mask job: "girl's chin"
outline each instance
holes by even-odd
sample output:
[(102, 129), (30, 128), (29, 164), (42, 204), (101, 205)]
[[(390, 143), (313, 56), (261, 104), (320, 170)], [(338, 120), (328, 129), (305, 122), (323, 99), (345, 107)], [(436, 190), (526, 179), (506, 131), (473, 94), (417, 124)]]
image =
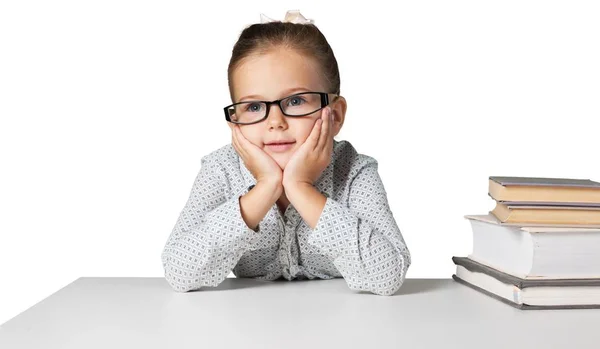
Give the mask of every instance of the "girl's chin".
[(274, 159), (281, 169), (285, 169), (285, 167), (287, 164), (289, 160), (289, 156), (273, 156)]
[(295, 152), (297, 150), (293, 149), (292, 150), (285, 152), (268, 152), (269, 155), (277, 162), (281, 169), (284, 169), (287, 164)]
[(277, 159), (289, 159), (294, 154), (295, 150), (294, 151), (293, 149), (286, 152), (268, 152), (268, 153), (272, 158)]

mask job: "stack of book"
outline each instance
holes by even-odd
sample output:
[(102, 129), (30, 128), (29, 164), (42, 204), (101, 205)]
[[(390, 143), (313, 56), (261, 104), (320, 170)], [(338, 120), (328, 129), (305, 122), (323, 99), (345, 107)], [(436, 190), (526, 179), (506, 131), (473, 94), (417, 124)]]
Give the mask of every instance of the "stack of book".
[(490, 296), (521, 309), (600, 308), (600, 183), (589, 180), (576, 179), (505, 177), (490, 177), (488, 195), (496, 201), (496, 206), (488, 215), (468, 215), (464, 217), (470, 221), (473, 234), (473, 252), (466, 257), (452, 257), (457, 269), (452, 278), (457, 281)]

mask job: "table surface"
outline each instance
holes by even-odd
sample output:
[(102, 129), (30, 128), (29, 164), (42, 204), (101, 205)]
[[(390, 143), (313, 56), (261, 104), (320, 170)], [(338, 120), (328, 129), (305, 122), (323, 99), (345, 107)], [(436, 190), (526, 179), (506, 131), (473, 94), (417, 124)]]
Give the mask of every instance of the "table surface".
[(571, 310), (519, 310), (475, 291), (450, 279), (408, 279), (395, 296), (382, 296), (350, 290), (343, 279), (323, 280), (265, 281), (229, 278), (217, 287), (184, 293), (174, 292), (163, 278), (82, 277), (0, 326), (0, 348), (166, 348), (191, 347), (216, 348), (438, 348), (598, 348), (600, 316), (600, 310), (589, 309)]

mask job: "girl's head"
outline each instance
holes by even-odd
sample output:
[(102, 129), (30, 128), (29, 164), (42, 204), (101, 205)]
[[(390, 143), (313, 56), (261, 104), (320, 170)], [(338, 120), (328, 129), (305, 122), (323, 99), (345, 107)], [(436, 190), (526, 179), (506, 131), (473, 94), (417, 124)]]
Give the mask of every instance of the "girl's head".
[[(232, 103), (251, 101), (273, 101), (303, 92), (327, 92), (334, 117), (332, 129), (334, 135), (338, 134), (343, 124), (347, 106), (344, 98), (340, 96), (340, 77), (337, 62), (330, 46), (321, 31), (312, 24), (303, 24), (284, 22), (269, 22), (250, 26), (243, 30), (237, 42), (234, 46), (228, 70), (229, 89)], [(241, 133), (251, 142), (265, 151), (284, 169), (290, 157), (306, 140), (316, 121), (321, 115), (322, 109), (305, 116), (295, 117), (285, 116), (277, 104), (270, 104), (267, 118), (261, 122), (240, 126)], [(295, 142), (287, 152), (272, 152), (266, 144), (275, 141), (290, 141)], [(296, 105), (304, 102), (299, 99), (291, 99), (283, 103), (292, 103)], [(259, 104), (249, 105), (256, 112)]]

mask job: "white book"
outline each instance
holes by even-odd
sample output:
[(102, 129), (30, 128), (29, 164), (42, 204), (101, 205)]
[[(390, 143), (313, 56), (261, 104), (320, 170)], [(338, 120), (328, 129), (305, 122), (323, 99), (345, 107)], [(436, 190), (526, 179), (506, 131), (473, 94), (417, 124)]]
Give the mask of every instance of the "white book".
[(473, 252), (467, 257), (475, 261), (503, 272), (524, 279), (591, 279), (600, 278), (600, 228), (592, 228), (544, 226), (520, 226), (512, 224), (500, 224), (492, 215), (466, 216), (471, 223), (473, 235)]

